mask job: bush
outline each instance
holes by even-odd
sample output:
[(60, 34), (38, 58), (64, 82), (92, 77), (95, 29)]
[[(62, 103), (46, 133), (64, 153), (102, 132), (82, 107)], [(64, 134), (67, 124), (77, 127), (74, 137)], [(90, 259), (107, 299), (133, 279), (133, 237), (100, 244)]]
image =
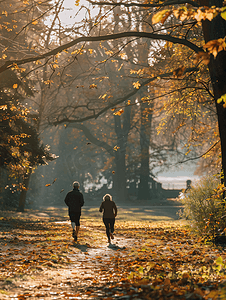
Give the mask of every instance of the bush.
[(224, 187), (220, 183), (220, 179), (216, 176), (208, 176), (198, 180), (195, 184), (188, 192), (184, 194), (184, 197), (181, 197), (180, 200), (184, 206), (184, 208), (180, 215), (190, 221), (191, 228), (198, 234), (207, 240), (215, 240), (217, 237), (225, 235), (226, 227), (226, 203), (224, 198), (223, 200), (223, 193)]

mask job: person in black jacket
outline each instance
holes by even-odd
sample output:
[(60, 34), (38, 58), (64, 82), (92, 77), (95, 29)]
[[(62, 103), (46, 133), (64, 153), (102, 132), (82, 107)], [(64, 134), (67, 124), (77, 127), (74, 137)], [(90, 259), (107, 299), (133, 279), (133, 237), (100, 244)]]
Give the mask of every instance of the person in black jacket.
[(112, 197), (110, 194), (106, 194), (103, 198), (103, 201), (100, 206), (99, 211), (99, 212), (103, 212), (103, 222), (105, 226), (106, 230), (106, 234), (108, 239), (108, 243), (111, 243), (111, 239), (114, 239), (114, 234), (113, 236), (114, 230), (115, 218), (117, 215), (117, 207), (115, 203), (112, 199)]
[[(72, 235), (75, 241), (77, 241), (77, 238), (80, 226), (81, 207), (84, 205), (84, 200), (83, 195), (79, 190), (79, 182), (75, 181), (74, 183), (73, 181), (73, 190), (69, 192), (68, 193), (65, 198), (65, 202), (68, 207), (68, 211), (71, 222), (71, 224), (73, 231)], [(75, 227), (76, 225), (76, 229), (75, 231)]]

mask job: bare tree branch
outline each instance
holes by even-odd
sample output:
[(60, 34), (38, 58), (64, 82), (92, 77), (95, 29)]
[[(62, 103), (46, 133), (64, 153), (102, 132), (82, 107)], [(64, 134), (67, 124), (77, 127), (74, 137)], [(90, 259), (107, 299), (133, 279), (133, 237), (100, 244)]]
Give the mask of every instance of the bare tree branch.
[(219, 139), (218, 141), (217, 141), (203, 154), (199, 156), (192, 158), (190, 158), (186, 160), (181, 161), (176, 164), (175, 165), (184, 163), (190, 161), (198, 159), (203, 157), (211, 151), (220, 141)]
[(140, 3), (132, 2), (128, 3), (120, 2), (108, 2), (102, 1), (98, 2), (90, 0), (86, 0), (93, 5), (106, 6), (116, 6), (135, 7), (141, 7), (145, 8), (152, 7), (162, 7), (172, 5), (189, 4), (195, 7), (200, 7), (200, 3), (199, 5), (197, 2), (190, 0), (186, 0), (168, 1), (161, 3)]
[[(64, 123), (78, 123), (86, 121), (92, 119), (97, 118), (104, 113), (113, 107), (127, 100), (133, 96), (140, 91), (141, 88), (145, 86), (151, 82), (159, 78), (163, 78), (167, 77), (172, 76), (174, 72), (172, 70), (172, 72), (161, 74), (151, 78), (149, 78), (143, 82), (141, 84), (140, 89), (134, 89), (133, 91), (123, 97), (118, 99), (118, 100), (113, 103), (111, 103), (97, 113), (94, 112), (92, 115), (87, 116), (83, 118), (75, 119), (71, 119), (65, 118), (53, 121), (48, 120), (49, 125), (56, 125)], [(186, 73), (191, 72), (198, 69), (194, 68), (188, 68), (183, 72)]]
[(71, 127), (76, 128), (82, 130), (84, 134), (89, 140), (92, 143), (98, 146), (99, 147), (104, 148), (111, 156), (115, 156), (113, 148), (110, 145), (103, 141), (98, 140), (84, 124), (81, 124), (77, 123), (72, 125), (66, 126), (68, 127), (73, 126)]
[(19, 66), (30, 62), (34, 62), (45, 58), (51, 56), (53, 56), (77, 44), (82, 42), (101, 41), (108, 40), (112, 40), (129, 37), (133, 37), (148, 38), (156, 40), (162, 40), (171, 42), (174, 44), (181, 44), (186, 46), (197, 53), (201, 51), (204, 51), (202, 47), (197, 46), (191, 42), (185, 39), (175, 37), (165, 34), (158, 34), (146, 32), (128, 31), (130, 32), (125, 32), (100, 36), (96, 36), (80, 37), (70, 42), (60, 46), (50, 51), (40, 55), (18, 60), (9, 60), (5, 62), (5, 64), (0, 67), (0, 73), (10, 68), (15, 64)]

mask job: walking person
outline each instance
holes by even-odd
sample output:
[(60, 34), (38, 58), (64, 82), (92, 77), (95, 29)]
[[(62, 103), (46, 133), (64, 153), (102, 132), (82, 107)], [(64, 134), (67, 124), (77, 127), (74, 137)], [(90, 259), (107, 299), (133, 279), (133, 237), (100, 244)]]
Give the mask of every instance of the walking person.
[[(79, 190), (80, 185), (78, 181), (74, 181), (76, 182), (73, 182), (73, 190), (69, 192), (68, 193), (65, 198), (65, 202), (68, 207), (68, 212), (71, 222), (71, 224), (73, 231), (72, 235), (75, 241), (77, 241), (78, 233), (80, 228), (80, 224), (81, 208), (84, 204), (84, 200), (83, 195)], [(76, 230), (75, 228), (76, 225)]]
[(106, 194), (103, 198), (103, 201), (100, 206), (99, 211), (102, 212), (103, 210), (103, 221), (106, 228), (106, 234), (108, 239), (108, 243), (111, 243), (111, 239), (114, 239), (114, 234), (113, 236), (114, 230), (115, 218), (117, 215), (117, 207), (115, 203), (112, 199), (112, 197), (110, 194)]

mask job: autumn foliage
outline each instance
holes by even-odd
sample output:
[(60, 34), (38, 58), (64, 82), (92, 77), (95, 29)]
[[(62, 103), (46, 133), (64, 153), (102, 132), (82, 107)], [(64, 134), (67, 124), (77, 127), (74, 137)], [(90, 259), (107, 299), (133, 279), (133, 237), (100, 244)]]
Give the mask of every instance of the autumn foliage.
[(180, 199), (184, 206), (180, 216), (189, 219), (192, 230), (201, 237), (207, 242), (213, 242), (220, 237), (224, 238), (225, 236), (226, 218), (225, 220), (226, 215), (225, 200), (223, 196), (225, 188), (222, 184), (220, 184), (219, 176), (207, 176), (196, 182), (192, 188), (186, 192), (182, 198)]

